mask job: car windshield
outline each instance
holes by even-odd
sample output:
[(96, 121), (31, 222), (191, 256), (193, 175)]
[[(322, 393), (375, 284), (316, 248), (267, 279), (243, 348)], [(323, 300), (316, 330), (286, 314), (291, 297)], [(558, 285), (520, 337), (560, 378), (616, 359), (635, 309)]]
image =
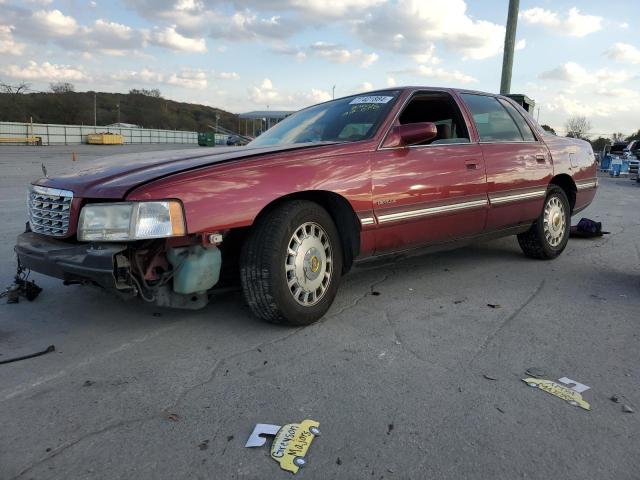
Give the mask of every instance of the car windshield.
[(288, 117), (249, 143), (249, 146), (281, 145), (314, 142), (351, 142), (371, 138), (397, 98), (398, 91), (382, 91), (384, 92), (362, 94), (343, 98), (313, 106), (300, 111)]

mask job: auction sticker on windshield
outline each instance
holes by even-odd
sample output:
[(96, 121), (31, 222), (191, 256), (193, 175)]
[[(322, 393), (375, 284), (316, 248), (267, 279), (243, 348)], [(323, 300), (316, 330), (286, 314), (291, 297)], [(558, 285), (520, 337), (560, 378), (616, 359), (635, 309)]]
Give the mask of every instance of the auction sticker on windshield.
[(355, 104), (374, 103), (385, 104), (394, 98), (391, 96), (363, 96), (361, 97), (357, 97), (352, 100), (349, 104)]

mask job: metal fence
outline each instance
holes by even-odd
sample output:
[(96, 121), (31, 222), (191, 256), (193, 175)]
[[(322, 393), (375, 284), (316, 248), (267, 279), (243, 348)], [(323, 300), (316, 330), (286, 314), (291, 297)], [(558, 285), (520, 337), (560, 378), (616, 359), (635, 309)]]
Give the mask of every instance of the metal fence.
[[(29, 137), (40, 137), (42, 145), (60, 145), (79, 144), (87, 142), (86, 135), (96, 133), (113, 133), (122, 135), (126, 144), (156, 144), (161, 143), (198, 144), (198, 132), (171, 130), (97, 126), (69, 125), (10, 122), (0, 122), (0, 139), (19, 139)], [(25, 142), (8, 142), (18, 144)]]

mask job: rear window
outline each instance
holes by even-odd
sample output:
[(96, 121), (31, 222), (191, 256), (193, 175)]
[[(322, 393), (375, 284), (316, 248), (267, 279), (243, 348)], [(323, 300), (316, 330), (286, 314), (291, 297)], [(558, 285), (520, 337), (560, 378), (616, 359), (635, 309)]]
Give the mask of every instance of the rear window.
[(481, 141), (484, 142), (522, 142), (526, 140), (515, 121), (502, 104), (494, 97), (484, 95), (470, 94), (460, 94), (463, 100), (469, 109), (471, 113)]

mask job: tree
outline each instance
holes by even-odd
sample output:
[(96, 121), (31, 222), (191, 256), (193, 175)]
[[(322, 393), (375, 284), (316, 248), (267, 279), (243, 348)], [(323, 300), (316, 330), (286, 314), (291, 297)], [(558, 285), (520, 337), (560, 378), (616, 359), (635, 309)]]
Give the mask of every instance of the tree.
[(626, 141), (631, 142), (629, 141), (640, 140), (640, 128), (637, 132), (626, 138)]
[(58, 94), (68, 93), (73, 92), (75, 92), (75, 87), (72, 83), (66, 82), (58, 82), (56, 83), (50, 83), (50, 88), (51, 92)]
[(151, 97), (156, 98), (162, 98), (161, 93), (159, 89), (155, 88), (156, 89), (132, 89), (128, 92), (133, 95), (142, 95)]
[(574, 138), (585, 139), (588, 133), (591, 129), (591, 124), (587, 118), (583, 116), (572, 116), (567, 120), (565, 124), (566, 136)]
[(21, 82), (17, 85), (11, 85), (0, 81), (0, 92), (15, 95), (22, 94), (26, 92), (26, 90), (30, 90), (30, 84), (25, 82)]
[(592, 148), (594, 152), (602, 152), (606, 146), (611, 144), (611, 140), (609, 138), (601, 137), (601, 136), (596, 139), (590, 142), (592, 146)]
[(557, 135), (556, 131), (550, 126), (545, 124), (544, 124), (540, 126), (542, 127), (541, 128), (546, 131), (554, 135)]
[(620, 132), (615, 132), (612, 134), (612, 138), (613, 142), (623, 142), (624, 140), (624, 135)]

